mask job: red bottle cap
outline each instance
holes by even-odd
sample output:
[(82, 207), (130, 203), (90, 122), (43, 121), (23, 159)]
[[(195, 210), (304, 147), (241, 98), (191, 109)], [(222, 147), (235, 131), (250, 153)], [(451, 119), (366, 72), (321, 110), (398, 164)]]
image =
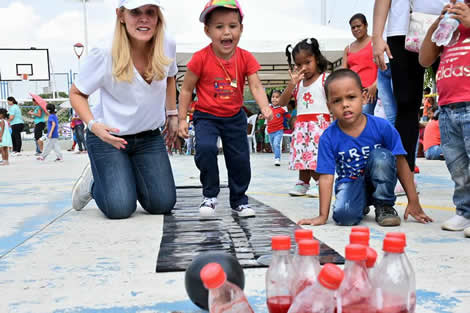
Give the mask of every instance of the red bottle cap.
[(388, 233), (387, 233), (385, 237), (388, 237), (399, 238), (403, 240), (404, 240), (405, 246), (407, 246), (406, 234), (402, 232), (390, 232)]
[(344, 273), (343, 270), (336, 265), (329, 263), (328, 263), (323, 266), (318, 276), (318, 282), (326, 288), (333, 290), (335, 290), (339, 288), (344, 277)]
[(404, 252), (405, 242), (403, 239), (394, 237), (385, 237), (384, 241), (383, 242), (383, 251), (387, 252), (396, 253), (402, 253)]
[(358, 232), (351, 232), (350, 237), (350, 244), (358, 244), (362, 245), (369, 246), (369, 234), (365, 232), (360, 232), (356, 231)]
[(272, 239), (272, 250), (290, 250), (291, 244), (291, 238), (288, 236), (273, 236)]
[(204, 285), (207, 289), (212, 289), (220, 287), (226, 280), (226, 275), (221, 265), (217, 263), (209, 263), (203, 267), (200, 273), (200, 276), (202, 281)]
[(313, 239), (313, 231), (308, 229), (296, 229), (295, 232), (295, 240), (297, 243), (304, 239)]
[(356, 232), (365, 232), (369, 234), (370, 234), (370, 229), (368, 227), (364, 226), (355, 226), (351, 228), (351, 233)]
[(377, 259), (377, 253), (374, 248), (367, 247), (367, 255), (366, 264), (367, 268), (371, 268), (374, 267), (375, 264)]
[(346, 246), (345, 252), (346, 260), (357, 261), (365, 261), (367, 257), (367, 247), (363, 245), (354, 244), (350, 244)]
[(319, 254), (320, 246), (319, 241), (311, 239), (309, 240), (303, 239), (298, 243), (299, 249), (299, 255), (306, 256), (320, 255)]

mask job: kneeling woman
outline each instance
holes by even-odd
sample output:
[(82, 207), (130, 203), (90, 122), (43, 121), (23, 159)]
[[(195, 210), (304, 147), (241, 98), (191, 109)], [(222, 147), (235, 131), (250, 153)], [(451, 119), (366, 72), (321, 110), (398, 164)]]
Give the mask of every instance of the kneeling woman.
[[(72, 193), (72, 204), (74, 209), (81, 210), (93, 198), (102, 212), (110, 219), (121, 219), (130, 217), (136, 209), (137, 199), (145, 210), (152, 214), (164, 214), (170, 212), (176, 201), (175, 185), (169, 160), (160, 130), (165, 124), (165, 118), (167, 114), (167, 144), (173, 144), (177, 131), (176, 88), (174, 76), (177, 72), (175, 43), (168, 38), (164, 30), (164, 21), (158, 0), (141, 1), (131, 0), (121, 0), (116, 12), (117, 17), (112, 48), (93, 49), (82, 66), (80, 73), (70, 91), (70, 97), (72, 106), (82, 120), (88, 125), (87, 134), (87, 145), (90, 162), (74, 186)], [(101, 101), (91, 109), (88, 102), (88, 96), (99, 89)]]

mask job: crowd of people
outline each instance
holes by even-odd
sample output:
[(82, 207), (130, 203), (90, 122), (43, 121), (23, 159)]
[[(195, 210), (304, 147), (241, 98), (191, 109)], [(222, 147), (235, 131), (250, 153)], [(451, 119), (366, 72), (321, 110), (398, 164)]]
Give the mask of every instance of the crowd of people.
[[(318, 217), (301, 219), (298, 224), (321, 225), (327, 222), (331, 206), (333, 219), (337, 225), (357, 225), (374, 206), (376, 222), (382, 226), (400, 226), (401, 219), (394, 207), (398, 188), (409, 198), (403, 219), (410, 215), (422, 224), (433, 221), (421, 207), (414, 177), (418, 152), (429, 160), (445, 160), (455, 184), (454, 201), (457, 214), (442, 225), (443, 230), (463, 231), (470, 237), (470, 154), (468, 142), (469, 81), (464, 69), (470, 60), (466, 56), (456, 57), (455, 50), (465, 49), (470, 35), (470, 1), (413, 0), (412, 11), (436, 15), (436, 19), (424, 37), (419, 53), (406, 50), (405, 44), (411, 5), (411, 0), (384, 0), (375, 2), (372, 36), (366, 16), (360, 13), (352, 16), (348, 23), (355, 40), (345, 47), (341, 69), (330, 71), (316, 38), (308, 38), (286, 48), (290, 80), (283, 90), (274, 88), (268, 98), (258, 75), (261, 66), (252, 54), (238, 46), (243, 30), (244, 14), (237, 0), (209, 1), (199, 17), (211, 44), (194, 53), (188, 64), (182, 87), (177, 97), (176, 80), (176, 44), (164, 29), (164, 19), (159, 0), (120, 0), (112, 45), (96, 48), (91, 51), (70, 91), (70, 100), (75, 113), (72, 119), (75, 140), (80, 152), (87, 151), (90, 162), (74, 185), (72, 199), (74, 209), (81, 210), (93, 199), (105, 216), (111, 219), (129, 218), (136, 209), (138, 203), (151, 214), (169, 214), (176, 201), (176, 190), (168, 154), (175, 146), (178, 152), (185, 143), (188, 155), (194, 152), (195, 163), (200, 172), (203, 199), (199, 207), (201, 217), (215, 214), (220, 186), (217, 159), (221, 143), (229, 178), (230, 206), (238, 217), (252, 217), (257, 214), (249, 204), (246, 194), (251, 179), (250, 156), (251, 147), (247, 142), (247, 111), (243, 106), (244, 86), (248, 86), (261, 111), (253, 124), (257, 150), (273, 152), (275, 166), (281, 166), (282, 142), (286, 131), (290, 140), (288, 169), (299, 171), (298, 179), (289, 195), (319, 198), (320, 209)], [(52, 103), (42, 113), (41, 104), (33, 97), (36, 108), (28, 113), (34, 117), (38, 159), (44, 160), (53, 148), (59, 161), (63, 158), (57, 143), (57, 118)], [(15, 98), (9, 99), (9, 110), (0, 111), (0, 145), (4, 165), (9, 163), (4, 156), (5, 147), (11, 146), (14, 154), (21, 151), (21, 132), (24, 126)], [(438, 47), (430, 38), (447, 11), (460, 23), (451, 47)], [(437, 93), (432, 94), (429, 87), (423, 91), (425, 67), (434, 68)], [(99, 89), (101, 93), (100, 104), (90, 108), (87, 97)], [(49, 139), (43, 149), (39, 136), (45, 128), (46, 118)], [(374, 116), (380, 103), (384, 112), (382, 117)], [(330, 204), (333, 192), (336, 202)]]

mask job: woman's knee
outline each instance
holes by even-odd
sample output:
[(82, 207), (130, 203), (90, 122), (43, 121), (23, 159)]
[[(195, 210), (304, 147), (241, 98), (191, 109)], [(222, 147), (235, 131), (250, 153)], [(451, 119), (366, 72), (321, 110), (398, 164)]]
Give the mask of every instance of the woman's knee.
[(108, 200), (103, 203), (99, 203), (102, 201), (97, 201), (98, 206), (105, 216), (110, 219), (125, 219), (130, 217), (136, 210), (137, 205), (136, 200), (126, 199), (116, 197), (112, 197), (114, 198)]
[(167, 214), (171, 212), (175, 205), (176, 201), (176, 192), (172, 193), (168, 193), (164, 195), (155, 195), (151, 197), (147, 203), (141, 203), (142, 207), (150, 214)]

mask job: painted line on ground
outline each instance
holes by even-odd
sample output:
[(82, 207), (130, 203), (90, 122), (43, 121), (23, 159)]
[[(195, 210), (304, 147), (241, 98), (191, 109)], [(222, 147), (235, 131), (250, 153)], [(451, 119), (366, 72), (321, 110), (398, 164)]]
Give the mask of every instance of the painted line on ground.
[[(293, 197), (286, 193), (280, 193), (260, 192), (248, 192), (245, 194), (250, 195), (254, 195), (275, 196), (281, 197), (298, 198), (304, 198), (319, 199), (317, 198), (307, 197), (303, 196), (299, 196)], [(454, 212), (456, 208), (452, 207), (447, 207), (431, 205), (421, 203), (422, 207), (428, 209), (432, 209), (446, 211)], [(407, 206), (407, 202), (396, 202), (397, 207), (398, 206), (402, 206), (406, 207)], [(334, 198), (333, 196), (332, 201)]]

